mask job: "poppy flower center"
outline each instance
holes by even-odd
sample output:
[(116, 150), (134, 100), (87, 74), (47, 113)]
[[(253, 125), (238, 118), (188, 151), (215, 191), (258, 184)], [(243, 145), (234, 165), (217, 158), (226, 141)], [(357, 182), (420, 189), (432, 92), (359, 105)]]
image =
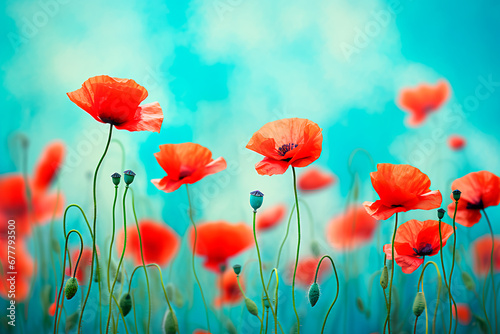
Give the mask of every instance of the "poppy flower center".
[(479, 202), (475, 204), (473, 203), (467, 203), (466, 209), (476, 210), (480, 210), (484, 209), (484, 205), (482, 200), (479, 201)]
[(420, 256), (424, 256), (429, 255), (433, 252), (433, 249), (431, 244), (426, 244), (426, 245), (422, 247), (418, 250), (415, 248), (412, 249), (415, 251), (416, 255)]
[(181, 180), (185, 178), (186, 177), (190, 176), (192, 174), (192, 170), (188, 168), (182, 167), (181, 168), (181, 169), (179, 173), (179, 180)]
[(287, 143), (289, 144), (285, 144), (278, 148), (278, 153), (280, 156), (284, 156), (290, 151), (296, 148), (299, 145), (292, 143)]

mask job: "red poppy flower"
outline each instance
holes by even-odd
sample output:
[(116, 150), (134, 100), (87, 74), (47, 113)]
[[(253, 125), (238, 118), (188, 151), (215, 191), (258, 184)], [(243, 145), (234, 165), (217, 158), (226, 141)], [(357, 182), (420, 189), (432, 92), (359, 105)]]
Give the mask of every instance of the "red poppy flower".
[(226, 161), (221, 157), (212, 160), (212, 154), (210, 150), (198, 144), (192, 143), (183, 143), (181, 144), (166, 144), (160, 146), (160, 151), (154, 154), (158, 162), (167, 175), (161, 179), (153, 179), (152, 182), (157, 188), (166, 192), (172, 192), (176, 190), (183, 184), (193, 184), (204, 178), (205, 176), (217, 173), (223, 170), (227, 167)]
[[(56, 301), (55, 301), (49, 306), (48, 311), (49, 316), (54, 317), (56, 309)], [(57, 299), (57, 296), (56, 297)]]
[(451, 149), (456, 151), (460, 150), (464, 148), (466, 144), (466, 140), (463, 136), (457, 135), (450, 135), (448, 139), (448, 144)]
[[(41, 224), (50, 220), (55, 214), (55, 219), (61, 216), (64, 206), (64, 195), (55, 193), (49, 193), (49, 186), (53, 181), (62, 162), (65, 150), (64, 145), (60, 142), (55, 142), (48, 145), (42, 154), (35, 168), (34, 177), (28, 179), (31, 197), (31, 205), (28, 205), (28, 197), (26, 193), (26, 185), (23, 175), (19, 173), (8, 174), (0, 176), (0, 220), (6, 222), (11, 219), (15, 221), (17, 236), (25, 236), (31, 232), (31, 224)], [(0, 235), (7, 235), (7, 224), (1, 224), (0, 231)], [(31, 215), (29, 212), (31, 208)]]
[(428, 210), (437, 208), (441, 205), (442, 199), (441, 193), (437, 190), (432, 192), (430, 189), (430, 179), (418, 169), (409, 165), (377, 164), (377, 171), (370, 174), (373, 187), (381, 199), (374, 202), (364, 202), (365, 209), (372, 217), (378, 220), (385, 220), (391, 217), (394, 213), (407, 211), (417, 209)]
[(285, 215), (286, 211), (286, 206), (283, 204), (278, 204), (264, 210), (257, 215), (256, 222), (256, 229), (259, 231), (265, 231), (273, 228), (279, 224), (282, 220)]
[(125, 79), (115, 78), (105, 75), (91, 77), (83, 83), (81, 88), (67, 94), (71, 101), (87, 112), (97, 121), (103, 123), (112, 124), (118, 129), (124, 129), (130, 131), (145, 131), (160, 132), (163, 119), (163, 113), (158, 101), (140, 106), (140, 104), (148, 95), (147, 90), (131, 79)]
[[(139, 221), (139, 228), (141, 235), (145, 264), (156, 263), (161, 266), (166, 266), (176, 254), (179, 248), (180, 241), (178, 235), (166, 224), (147, 219)], [(141, 252), (137, 228), (135, 225), (127, 228), (127, 244), (125, 256), (132, 259), (136, 265), (142, 265)], [(117, 250), (120, 255), (122, 253), (124, 236), (123, 229), (117, 235)]]
[[(89, 271), (91, 266), (92, 260), (92, 247), (84, 247), (77, 270), (75, 276), (79, 283), (80, 284), (87, 284), (89, 277)], [(66, 265), (65, 274), (67, 276), (73, 276), (75, 266), (79, 256), (80, 252), (80, 247), (76, 247), (71, 253), (71, 271), (67, 263)]]
[[(222, 288), (221, 295), (216, 297), (214, 303), (215, 307), (219, 308), (223, 305), (231, 305), (239, 303), (243, 299), (243, 295), (242, 295), (238, 285), (236, 274), (231, 270), (226, 270), (221, 276), (218, 280), (218, 287)], [(243, 288), (243, 282), (240, 276), (240, 282)]]
[(334, 174), (323, 171), (320, 169), (315, 167), (311, 167), (301, 174), (299, 175), (298, 180), (298, 187), (300, 191), (306, 192), (320, 190), (334, 183), (335, 179)]
[(433, 86), (425, 83), (413, 88), (406, 88), (401, 91), (399, 97), (399, 104), (404, 111), (410, 113), (410, 117), (407, 119), (409, 126), (417, 126), (424, 122), (429, 113), (433, 112), (439, 109), (449, 97), (450, 91), (449, 84), (444, 80), (440, 80)]
[[(434, 256), (439, 252), (440, 248), (439, 222), (434, 220), (419, 221), (413, 219), (401, 224), (397, 230), (394, 243), (395, 261), (401, 267), (403, 272), (409, 274), (415, 271), (424, 261), (424, 256)], [(445, 246), (448, 239), (453, 233), (453, 227), (445, 223), (442, 223), (441, 231), (443, 248)], [(383, 248), (388, 260), (392, 259), (392, 253), (391, 244), (386, 244)]]
[[(311, 256), (307, 257), (300, 258), (297, 266), (296, 277), (295, 283), (300, 285), (304, 287), (309, 287), (313, 283), (316, 270), (320, 258)], [(331, 271), (328, 261), (323, 261), (319, 270), (318, 275), (318, 281), (325, 275)], [(293, 274), (295, 265), (295, 261), (289, 262), (288, 270), (288, 274), (289, 282), (292, 282)]]
[[(221, 265), (227, 266), (227, 262), (230, 257), (234, 256), (250, 247), (254, 243), (253, 236), (253, 229), (244, 223), (233, 224), (223, 221), (215, 221), (201, 224), (197, 226), (198, 236), (195, 254), (205, 258), (204, 266), (208, 269), (216, 272), (220, 272)], [(190, 232), (190, 236), (191, 250), (194, 240), (194, 231), (191, 227)]]
[[(500, 177), (488, 171), (479, 171), (470, 173), (456, 180), (452, 184), (452, 189), (457, 189), (461, 191), (461, 196), (458, 205), (456, 217), (456, 222), (462, 225), (469, 227), (479, 222), (481, 215), (481, 210), (487, 207), (500, 205)], [(455, 207), (454, 201), (448, 205), (448, 214), (453, 218)], [(453, 201), (452, 193), (451, 197)]]
[(287, 170), (289, 166), (298, 167), (303, 167), (307, 166), (319, 158), (322, 150), (322, 129), (315, 123), (307, 119), (293, 118), (274, 121), (266, 124), (253, 135), (246, 147), (247, 148), (265, 156), (265, 158), (255, 166), (257, 171), (260, 175), (267, 175), (282, 174)]
[[(473, 252), (474, 256), (474, 271), (479, 275), (486, 275), (489, 273), (491, 264), (491, 257), (492, 241), (490, 235), (485, 235), (475, 240), (472, 247)], [(500, 271), (500, 238), (495, 236), (494, 241), (494, 245), (493, 262), (494, 272)]]
[(198, 330), (200, 329), (196, 330), (192, 333), (195, 334), (211, 334), (210, 332), (203, 330)]
[(472, 319), (472, 314), (470, 308), (467, 304), (459, 303), (455, 306), (457, 306), (457, 311), (455, 314), (454, 307), (453, 310), (453, 317), (456, 318), (456, 314), (457, 314), (458, 314), (458, 322), (462, 325), (466, 326), (469, 325)]
[(377, 226), (377, 220), (368, 214), (363, 206), (359, 205), (349, 207), (346, 212), (333, 218), (327, 227), (326, 235), (329, 242), (336, 250), (349, 250), (357, 248), (365, 244), (370, 241)]
[[(0, 260), (3, 270), (0, 274), (0, 278), (2, 282), (0, 285), (0, 296), (6, 299), (10, 295), (11, 285), (15, 285), (15, 295), (14, 299), (17, 301), (25, 300), (29, 295), (31, 284), (31, 280), (33, 273), (34, 263), (33, 259), (27, 249), (25, 241), (23, 238), (16, 238), (15, 249), (15, 259), (14, 270), (10, 267), (7, 249), (8, 249), (8, 243), (7, 238), (0, 238), (0, 246), (4, 251), (0, 252)], [(14, 277), (14, 280), (9, 280)]]

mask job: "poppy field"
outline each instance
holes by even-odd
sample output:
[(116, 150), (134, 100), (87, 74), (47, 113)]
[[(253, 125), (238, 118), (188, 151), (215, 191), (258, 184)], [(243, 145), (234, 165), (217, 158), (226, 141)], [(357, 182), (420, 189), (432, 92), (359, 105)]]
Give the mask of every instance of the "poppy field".
[[(376, 0), (316, 4), (231, 1), (164, 3), (116, 2), (83, 4), (56, 0), (9, 3), (5, 12), (6, 51), (0, 54), (5, 70), (2, 89), (6, 110), (1, 124), (0, 171), (0, 333), (232, 333), (385, 333), (500, 333), (500, 149), (498, 105), (500, 69), (492, 57), (500, 52), (490, 43), (499, 37), (495, 10), (489, 15), (485, 4), (455, 5), (450, 13), (432, 2), (388, 2)], [(443, 27), (455, 16), (479, 22), (472, 28), (482, 39)], [(450, 53), (474, 44), (476, 60), (463, 69), (469, 53), (457, 51), (457, 60)], [(428, 28), (415, 29), (415, 18), (429, 12)], [(431, 26), (452, 38), (444, 44)]]

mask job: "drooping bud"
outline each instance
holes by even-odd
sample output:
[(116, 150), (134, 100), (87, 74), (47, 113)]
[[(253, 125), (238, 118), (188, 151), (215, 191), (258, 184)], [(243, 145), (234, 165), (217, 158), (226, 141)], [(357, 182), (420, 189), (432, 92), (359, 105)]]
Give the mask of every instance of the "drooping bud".
[(356, 301), (356, 305), (358, 309), (361, 313), (364, 313), (364, 304), (361, 298), (359, 297), (357, 297)]
[(268, 298), (264, 296), (263, 299), (263, 303), (266, 308), (267, 309), (271, 308), (270, 307), (269, 299)]
[(311, 243), (311, 248), (312, 254), (316, 257), (320, 257), (321, 253), (320, 246), (319, 242), (317, 240), (313, 240)]
[(443, 219), (444, 216), (446, 212), (443, 208), (441, 208), (437, 210), (437, 213), (438, 219)]
[(258, 316), (258, 309), (256, 303), (251, 300), (252, 299), (246, 298), (245, 299), (245, 303), (246, 307), (249, 312), (250, 313), (255, 316)]
[(464, 271), (463, 271), (461, 276), (464, 284), (467, 290), (471, 291), (475, 291), (475, 283), (470, 274)]
[(226, 319), (225, 323), (225, 327), (228, 333), (231, 334), (237, 334), (237, 330), (235, 326), (231, 320), (230, 319)]
[(264, 194), (261, 192), (257, 190), (250, 192), (250, 204), (254, 211), (255, 212), (261, 207), (263, 202), (263, 198)]
[(452, 195), (453, 193), (453, 198), (456, 202), (457, 201), (459, 200), (461, 195), (461, 191), (457, 189), (455, 190), (453, 190)]
[(308, 295), (309, 301), (313, 308), (319, 299), (320, 295), (320, 291), (319, 286), (317, 283), (312, 283), (309, 289)]
[(380, 283), (381, 287), (385, 290), (387, 288), (388, 284), (388, 269), (386, 265), (383, 266), (385, 267), (383, 267), (380, 279)]
[(78, 282), (76, 278), (72, 277), (66, 282), (65, 289), (65, 295), (68, 300), (72, 299), (75, 295), (78, 289)]
[(127, 170), (125, 171), (124, 172), (124, 180), (126, 184), (126, 185), (130, 185), (133, 181), (136, 174), (131, 170)]
[(478, 325), (482, 333), (488, 333), (489, 331), (487, 323), (484, 318), (481, 317), (475, 314), (473, 314), (474, 318)]
[(119, 173), (116, 172), (111, 175), (112, 181), (115, 186), (118, 186), (120, 184), (121, 176)]
[(120, 299), (119, 304), (122, 311), (124, 317), (129, 313), (132, 307), (132, 301), (131, 297), (129, 293), (125, 293)]
[(241, 265), (237, 264), (236, 263), (233, 267), (234, 273), (237, 275), (239, 275), (241, 271)]
[(413, 307), (413, 312), (416, 317), (418, 317), (421, 315), (425, 308), (425, 297), (423, 293), (424, 292), (418, 292), (414, 300)]
[(168, 309), (166, 312), (163, 320), (163, 324), (164, 334), (174, 334), (178, 332), (178, 324), (177, 319), (175, 314)]
[(184, 298), (180, 290), (172, 283), (168, 283), (166, 289), (167, 295), (172, 302), (173, 300), (174, 305), (179, 308), (182, 308), (184, 305)]

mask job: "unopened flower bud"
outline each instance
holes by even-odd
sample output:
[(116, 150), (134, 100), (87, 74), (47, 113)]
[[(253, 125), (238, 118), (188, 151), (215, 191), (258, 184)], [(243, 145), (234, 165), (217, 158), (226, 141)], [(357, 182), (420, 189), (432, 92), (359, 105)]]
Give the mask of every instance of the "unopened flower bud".
[(425, 297), (423, 293), (424, 292), (418, 292), (414, 300), (413, 307), (413, 312), (416, 317), (418, 317), (421, 315), (425, 308)]
[(364, 313), (364, 304), (361, 298), (359, 297), (357, 297), (356, 301), (356, 305), (360, 312), (363, 313)]
[(112, 181), (115, 186), (118, 186), (120, 182), (121, 178), (121, 175), (118, 173), (116, 172), (111, 175)]
[(65, 289), (65, 295), (68, 300), (72, 299), (75, 295), (78, 289), (78, 282), (76, 278), (72, 277), (66, 282)]
[(263, 299), (263, 303), (267, 310), (268, 308), (269, 310), (270, 305), (269, 300), (268, 298), (264, 296)]
[(125, 185), (130, 185), (133, 181), (136, 174), (131, 170), (127, 170), (125, 171), (124, 172), (124, 182), (127, 184)]
[(314, 283), (310, 286), (308, 294), (309, 300), (309, 302), (313, 308), (319, 299), (320, 295), (320, 291), (319, 286), (317, 283)]
[(164, 316), (163, 323), (164, 334), (174, 334), (178, 332), (178, 323), (175, 314), (168, 309)]
[(444, 216), (446, 212), (444, 209), (441, 208), (437, 210), (438, 214), (437, 212), (438, 219), (443, 219)]
[(250, 192), (250, 204), (254, 211), (255, 212), (261, 207), (263, 202), (263, 198), (264, 194), (261, 192), (257, 190)]
[(459, 200), (461, 195), (461, 191), (457, 189), (455, 190), (453, 190), (452, 195), (453, 193), (453, 198), (456, 202), (457, 201)]
[(321, 254), (320, 246), (318, 241), (317, 240), (313, 240), (311, 244), (311, 249), (312, 253), (315, 257), (319, 257)]
[(241, 265), (237, 264), (236, 263), (233, 267), (234, 273), (237, 275), (239, 275), (241, 271)]
[(258, 316), (258, 309), (256, 303), (251, 300), (252, 299), (246, 298), (245, 299), (245, 303), (246, 307), (249, 312), (250, 313), (255, 316)]
[(387, 288), (388, 284), (388, 269), (386, 265), (383, 266), (385, 267), (383, 267), (380, 279), (380, 283), (381, 287), (385, 290)]
[(475, 289), (475, 283), (470, 274), (464, 271), (463, 271), (461, 276), (462, 276), (463, 283), (467, 290), (472, 291), (476, 290)]
[(131, 297), (129, 293), (127, 293), (121, 297), (119, 303), (121, 309), (124, 317), (129, 313), (132, 307), (132, 302)]

